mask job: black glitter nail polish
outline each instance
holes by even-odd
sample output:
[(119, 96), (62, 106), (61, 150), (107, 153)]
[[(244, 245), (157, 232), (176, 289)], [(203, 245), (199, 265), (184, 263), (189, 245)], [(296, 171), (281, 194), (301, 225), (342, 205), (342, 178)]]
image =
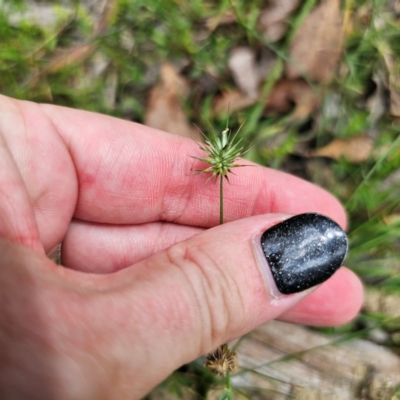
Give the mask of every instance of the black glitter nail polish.
[(292, 217), (276, 225), (264, 232), (261, 238), (261, 243), (264, 254), (272, 271), (273, 277), (280, 292), (284, 294), (290, 294), (302, 291), (319, 284), (331, 277), (342, 264), (347, 252), (348, 245), (347, 236), (337, 223), (325, 216), (313, 213), (308, 213)]

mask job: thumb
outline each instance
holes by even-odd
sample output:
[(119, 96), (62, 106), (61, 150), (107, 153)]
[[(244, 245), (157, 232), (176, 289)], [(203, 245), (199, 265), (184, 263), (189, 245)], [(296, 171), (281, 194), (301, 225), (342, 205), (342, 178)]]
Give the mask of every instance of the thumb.
[(129, 334), (133, 348), (127, 353), (130, 358), (134, 352), (138, 364), (147, 366), (139, 380), (136, 374), (135, 383), (143, 382), (144, 388), (136, 387), (137, 395), (142, 395), (179, 366), (196, 358), (278, 316), (293, 306), (312, 291), (307, 290), (327, 280), (341, 265), (347, 250), (347, 238), (340, 226), (328, 218), (317, 214), (304, 214), (293, 217), (284, 215), (256, 216), (215, 227), (177, 244), (115, 275), (127, 285), (119, 293), (129, 305), (128, 327), (125, 323), (125, 332)]
[[(44, 398), (70, 399), (127, 398), (141, 398), (154, 386), (180, 366), (280, 315), (304, 298), (315, 286), (327, 279), (340, 267), (347, 249), (346, 235), (334, 221), (317, 214), (303, 214), (294, 217), (283, 215), (257, 216), (225, 224), (200, 233), (128, 268), (106, 275), (87, 274), (54, 265), (44, 254), (5, 240), (0, 240), (0, 268), (0, 291), (3, 300), (0, 304), (0, 365), (5, 371), (0, 376), (0, 393), (7, 391), (5, 398), (29, 398), (38, 393)], [(314, 303), (309, 312), (318, 313), (318, 304)], [(341, 301), (346, 302), (345, 295), (341, 294)]]

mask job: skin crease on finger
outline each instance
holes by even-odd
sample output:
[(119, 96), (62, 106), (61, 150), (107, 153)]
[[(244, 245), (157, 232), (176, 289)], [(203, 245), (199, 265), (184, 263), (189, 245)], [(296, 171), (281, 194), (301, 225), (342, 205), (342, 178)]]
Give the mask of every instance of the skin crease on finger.
[(46, 117), (37, 104), (19, 101), (0, 95), (0, 132), (13, 159), (18, 169), (33, 206), (42, 244), (46, 252), (62, 240), (73, 215), (78, 195), (78, 185), (74, 165), (63, 139), (59, 136), (50, 119)]

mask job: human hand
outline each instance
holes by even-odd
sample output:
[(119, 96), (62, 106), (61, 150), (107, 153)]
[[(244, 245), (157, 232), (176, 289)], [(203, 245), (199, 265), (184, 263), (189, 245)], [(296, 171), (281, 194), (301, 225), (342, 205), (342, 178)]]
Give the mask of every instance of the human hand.
[[(225, 188), (225, 225), (218, 226), (218, 191), (213, 182), (205, 183), (207, 176), (191, 176), (190, 169), (199, 162), (188, 156), (202, 156), (195, 142), (133, 123), (105, 116), (48, 105), (41, 105), (0, 97), (0, 295), (0, 391), (3, 399), (111, 399), (140, 398), (175, 369), (196, 358), (274, 318), (292, 322), (319, 325), (333, 325), (346, 322), (356, 314), (362, 301), (362, 285), (352, 272), (343, 267), (312, 293), (304, 292), (274, 299), (269, 288), (271, 282), (263, 276), (264, 261), (257, 260), (254, 239), (267, 229), (293, 214), (316, 212), (327, 215), (345, 227), (345, 214), (339, 203), (329, 194), (311, 184), (286, 174), (261, 167), (239, 169)], [(54, 264), (46, 255), (62, 241), (63, 268)]]

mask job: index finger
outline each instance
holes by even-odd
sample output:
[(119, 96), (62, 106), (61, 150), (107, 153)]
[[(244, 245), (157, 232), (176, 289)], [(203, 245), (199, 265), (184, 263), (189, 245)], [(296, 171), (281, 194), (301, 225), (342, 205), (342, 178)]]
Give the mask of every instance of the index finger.
[[(43, 109), (67, 144), (74, 163), (79, 184), (79, 194), (74, 217), (87, 221), (118, 224), (137, 224), (160, 220), (195, 226), (210, 227), (219, 224), (219, 186), (213, 181), (206, 183), (207, 175), (192, 176), (191, 169), (199, 169), (201, 163), (190, 156), (203, 156), (202, 152), (194, 141), (131, 122), (89, 112), (43, 104)], [(344, 227), (346, 219), (344, 210), (337, 199), (319, 187), (290, 175), (260, 166), (237, 168), (224, 189), (225, 220), (229, 221), (254, 215), (270, 213), (294, 213), (315, 212), (328, 215)]]

